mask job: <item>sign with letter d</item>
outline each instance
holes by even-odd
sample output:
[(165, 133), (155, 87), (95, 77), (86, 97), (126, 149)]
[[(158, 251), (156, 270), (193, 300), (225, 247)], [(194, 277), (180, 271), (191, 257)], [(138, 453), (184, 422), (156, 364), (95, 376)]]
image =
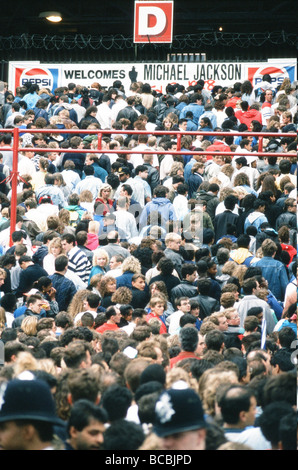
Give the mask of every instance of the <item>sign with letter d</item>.
[(134, 24), (134, 43), (171, 43), (173, 34), (173, 1), (135, 1)]

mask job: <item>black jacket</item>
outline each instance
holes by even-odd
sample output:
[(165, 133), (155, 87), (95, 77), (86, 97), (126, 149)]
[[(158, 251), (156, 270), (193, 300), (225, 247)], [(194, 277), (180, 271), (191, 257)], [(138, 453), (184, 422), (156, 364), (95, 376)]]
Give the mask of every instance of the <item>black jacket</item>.
[(181, 297), (190, 297), (188, 298), (194, 297), (197, 293), (197, 287), (188, 281), (184, 280), (182, 280), (180, 284), (173, 288), (171, 294), (171, 302), (174, 306), (175, 300)]
[(205, 317), (212, 315), (210, 314), (217, 311), (219, 311), (220, 306), (220, 303), (215, 299), (211, 297), (199, 294), (196, 296), (191, 298), (190, 300), (194, 300), (198, 302), (200, 306), (200, 311), (199, 316), (202, 321)]

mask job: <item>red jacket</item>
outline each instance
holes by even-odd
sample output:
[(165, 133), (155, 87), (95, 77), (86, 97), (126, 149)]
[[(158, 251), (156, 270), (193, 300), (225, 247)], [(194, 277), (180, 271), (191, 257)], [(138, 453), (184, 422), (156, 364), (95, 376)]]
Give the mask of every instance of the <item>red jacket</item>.
[(246, 124), (248, 128), (249, 128), (252, 121), (255, 120), (261, 123), (262, 125), (262, 117), (261, 112), (255, 109), (248, 109), (250, 110), (244, 112), (240, 110), (236, 111), (235, 110), (235, 115), (240, 122)]
[(177, 356), (170, 359), (170, 368), (171, 368), (177, 363), (184, 359), (191, 358), (196, 358), (194, 359), (200, 360), (201, 359), (192, 352), (182, 351)]

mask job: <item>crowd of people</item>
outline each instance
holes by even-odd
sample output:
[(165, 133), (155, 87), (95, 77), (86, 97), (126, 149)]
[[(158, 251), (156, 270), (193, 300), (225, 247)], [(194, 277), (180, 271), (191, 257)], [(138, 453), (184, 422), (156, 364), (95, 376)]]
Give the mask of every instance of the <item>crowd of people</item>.
[[(15, 450), (184, 450), (297, 450), (297, 216), (297, 85), (286, 78), (278, 87), (268, 75), (256, 89), (247, 80), (228, 87), (217, 85), (209, 92), (201, 80), (194, 86), (168, 85), (165, 95), (157, 93), (148, 83), (132, 83), (128, 91), (118, 80), (105, 89), (95, 82), (88, 88), (72, 82), (53, 91), (28, 82), (13, 93), (6, 88), (0, 98), (0, 205), (0, 449)], [(15, 228), (11, 227), (12, 193), (10, 176), (13, 162), (12, 128), (18, 127), (20, 144)], [(108, 131), (98, 141), (98, 130)], [(271, 156), (254, 155), (261, 150)]]

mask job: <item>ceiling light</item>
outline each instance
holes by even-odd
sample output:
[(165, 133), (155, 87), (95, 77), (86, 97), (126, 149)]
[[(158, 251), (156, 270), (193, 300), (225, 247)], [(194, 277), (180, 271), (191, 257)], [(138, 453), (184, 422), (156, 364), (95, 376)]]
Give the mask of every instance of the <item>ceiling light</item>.
[(47, 11), (39, 14), (39, 17), (44, 18), (51, 22), (59, 22), (62, 20), (62, 16), (60, 12), (54, 11)]

